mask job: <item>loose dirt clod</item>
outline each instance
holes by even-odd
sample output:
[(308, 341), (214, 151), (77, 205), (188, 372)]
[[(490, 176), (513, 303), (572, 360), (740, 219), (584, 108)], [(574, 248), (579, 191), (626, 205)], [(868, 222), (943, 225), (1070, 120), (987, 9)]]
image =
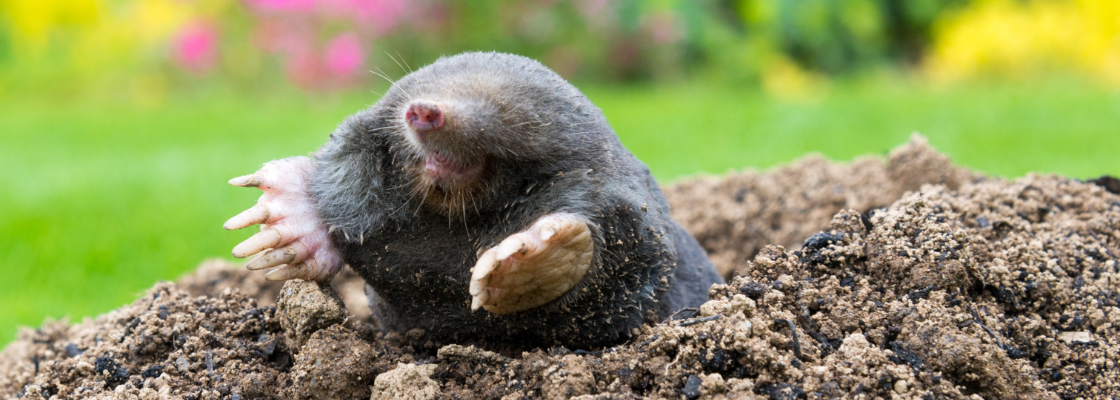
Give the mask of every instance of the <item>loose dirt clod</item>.
[(343, 323), (348, 315), (346, 308), (337, 292), (327, 283), (297, 280), (290, 280), (285, 283), (281, 290), (277, 301), (278, 315), (290, 348), (300, 349), (315, 332), (334, 325)]
[(486, 361), (494, 363), (505, 363), (510, 361), (510, 359), (494, 352), (481, 349), (474, 346), (463, 346), (455, 344), (451, 344), (440, 348), (436, 355), (442, 360), (455, 360)]
[(290, 374), (292, 381), (290, 398), (309, 399), (350, 399), (367, 398), (375, 375), (371, 367), (377, 365), (376, 354), (369, 342), (363, 339), (353, 330), (344, 328), (339, 325), (333, 325), (311, 335), (297, 356)]
[(390, 399), (413, 400), (433, 400), (440, 397), (440, 388), (438, 383), (429, 377), (438, 366), (431, 364), (421, 365), (407, 364), (398, 364), (396, 368), (377, 376), (372, 391), (371, 400)]
[[(1012, 181), (983, 178), (959, 169), (918, 140), (893, 152), (888, 163), (868, 158), (843, 166), (813, 158), (765, 173), (750, 172), (683, 182), (667, 189), (677, 215), (733, 278), (710, 289), (708, 303), (641, 330), (634, 340), (613, 347), (584, 349), (550, 348), (509, 355), (459, 344), (436, 349), (419, 334), (381, 331), (367, 319), (355, 318), (314, 331), (297, 353), (285, 343), (281, 312), (251, 296), (276, 296), (247, 273), (209, 266), (179, 284), (160, 283), (132, 304), (83, 323), (47, 322), (37, 330), (27, 329), (0, 354), (0, 397), (245, 399), (262, 398), (391, 398), (408, 392), (420, 398), (741, 399), (853, 398), (1026, 399), (1110, 398), (1120, 396), (1120, 199), (1099, 185), (1053, 176), (1030, 176)], [(346, 296), (360, 296), (361, 282), (340, 277), (335, 283)]]

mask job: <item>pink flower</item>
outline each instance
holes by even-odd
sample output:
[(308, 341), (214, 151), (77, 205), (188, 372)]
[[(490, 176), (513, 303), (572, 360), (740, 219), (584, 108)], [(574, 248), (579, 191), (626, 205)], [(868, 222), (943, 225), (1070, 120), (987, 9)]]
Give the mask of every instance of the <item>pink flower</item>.
[(199, 20), (184, 27), (179, 33), (174, 43), (174, 58), (179, 67), (194, 73), (204, 73), (213, 68), (217, 60), (217, 51), (218, 31), (212, 26)]
[[(257, 47), (282, 59), (288, 76), (293, 82), (306, 88), (329, 90), (351, 86), (363, 81), (366, 55), (366, 44), (390, 32), (426, 10), (428, 2), (412, 0), (242, 0), (256, 21), (252, 40)], [(342, 34), (324, 39), (323, 32), (343, 30)], [(426, 21), (432, 25), (443, 21)]]
[(298, 51), (287, 54), (286, 63), (286, 71), (289, 78), (295, 83), (306, 88), (313, 88), (321, 85), (326, 77), (324, 77), (318, 60), (313, 53), (306, 51)]
[(325, 50), (324, 60), (328, 71), (333, 74), (343, 76), (347, 76), (355, 74), (362, 66), (364, 62), (364, 50), (356, 35), (350, 32), (347, 32), (333, 39), (327, 43)]
[[(409, 5), (406, 0), (319, 0), (321, 7), (333, 15), (352, 19), (358, 26), (371, 29), (379, 36), (385, 34), (394, 28), (403, 18), (408, 10)], [(417, 7), (414, 3), (411, 7)]]
[(315, 35), (313, 31), (313, 27), (288, 21), (263, 19), (258, 25), (253, 35), (254, 44), (259, 48), (273, 54), (289, 54), (299, 52), (310, 52), (315, 46)]
[(600, 15), (605, 11), (611, 0), (579, 0), (575, 2), (576, 9), (587, 19), (592, 19)]
[(652, 39), (655, 44), (671, 44), (680, 40), (681, 33), (678, 28), (671, 13), (663, 12), (649, 16), (646, 22), (646, 27)]
[(245, 0), (250, 6), (258, 10), (268, 12), (309, 12), (314, 10), (316, 5), (316, 0)]

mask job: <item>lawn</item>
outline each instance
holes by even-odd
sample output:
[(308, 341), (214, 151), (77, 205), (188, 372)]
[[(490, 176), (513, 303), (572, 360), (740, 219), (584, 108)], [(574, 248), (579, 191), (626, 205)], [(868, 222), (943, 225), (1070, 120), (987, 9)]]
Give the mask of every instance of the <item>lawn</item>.
[[(253, 171), (266, 160), (314, 151), (342, 118), (377, 99), (374, 93), (310, 99), (292, 93), (250, 96), (202, 91), (153, 106), (139, 107), (125, 103), (12, 96), (0, 100), (0, 225), (0, 345), (12, 340), (18, 325), (38, 325), (46, 316), (90, 317), (130, 301), (157, 280), (174, 278), (212, 256), (228, 257), (230, 248), (250, 233), (222, 231), (221, 222), (253, 203), (259, 192), (226, 186), (227, 178)], [(904, 83), (838, 84), (815, 100), (779, 101), (757, 92), (707, 86), (629, 87), (592, 87), (585, 92), (601, 107), (625, 143), (665, 182), (696, 173), (716, 173), (747, 167), (765, 168), (817, 152), (842, 161), (863, 154), (884, 154), (917, 130), (958, 163), (996, 175), (1012, 177), (1031, 171), (1051, 172), (1082, 178), (1120, 174), (1120, 92), (1085, 83), (1064, 82), (973, 85), (939, 89)]]

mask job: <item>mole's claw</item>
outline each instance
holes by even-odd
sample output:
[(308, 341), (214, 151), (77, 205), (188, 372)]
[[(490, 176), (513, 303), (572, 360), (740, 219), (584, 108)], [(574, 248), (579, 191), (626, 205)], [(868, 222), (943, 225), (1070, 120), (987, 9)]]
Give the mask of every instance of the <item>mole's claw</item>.
[(556, 232), (556, 227), (549, 224), (543, 227), (542, 227), (539, 233), (539, 236), (542, 241), (549, 241)]
[(489, 301), (489, 291), (483, 291), (478, 295), (472, 297), (471, 307), (471, 311), (477, 311), (484, 304)]
[(239, 244), (233, 249), (232, 254), (234, 257), (241, 258), (254, 254), (266, 249), (275, 247), (280, 244), (282, 238), (280, 233), (275, 229), (265, 229)]
[(496, 261), (503, 261), (507, 259), (512, 255), (526, 249), (527, 245), (522, 239), (516, 236), (511, 236), (500, 243), (496, 249)]
[(241, 229), (252, 225), (265, 223), (270, 216), (270, 212), (267, 206), (261, 204), (257, 204), (252, 207), (229, 219), (223, 226), (224, 229), (229, 230)]
[(303, 268), (290, 264), (272, 270), (265, 274), (265, 279), (269, 281), (284, 281), (294, 279), (303, 279), (306, 271)]
[(308, 254), (306, 246), (299, 242), (296, 242), (291, 245), (281, 248), (268, 251), (262, 255), (250, 261), (246, 264), (246, 268), (250, 270), (258, 270), (275, 267), (285, 264), (293, 264), (301, 262)]
[(246, 175), (234, 178), (229, 180), (228, 183), (235, 186), (244, 187), (256, 187), (262, 185), (262, 179), (260, 175), (256, 173), (252, 174)]
[(496, 265), (495, 251), (491, 250), (484, 253), (477, 262), (473, 270), (469, 288), (469, 291), (472, 296), (477, 296), (484, 292), (490, 281), (490, 274)]

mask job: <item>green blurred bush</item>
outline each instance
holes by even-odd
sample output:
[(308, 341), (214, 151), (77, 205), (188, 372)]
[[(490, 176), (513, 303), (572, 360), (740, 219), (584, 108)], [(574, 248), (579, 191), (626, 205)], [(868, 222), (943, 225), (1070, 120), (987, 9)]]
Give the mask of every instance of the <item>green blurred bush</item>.
[(776, 47), (777, 52), (794, 59), (800, 66), (832, 74), (849, 73), (864, 68), (870, 68), (884, 62), (912, 65), (919, 61), (930, 43), (933, 23), (948, 10), (963, 5), (967, 0), (742, 0), (733, 3), (738, 15), (738, 27), (746, 37), (757, 36)]

